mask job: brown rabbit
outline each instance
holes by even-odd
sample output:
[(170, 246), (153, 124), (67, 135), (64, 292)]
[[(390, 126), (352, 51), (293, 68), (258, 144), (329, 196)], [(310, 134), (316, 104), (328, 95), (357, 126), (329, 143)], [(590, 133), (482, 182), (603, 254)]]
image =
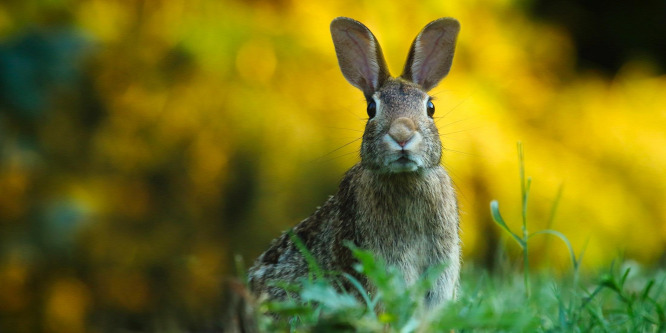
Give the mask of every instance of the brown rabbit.
[[(378, 42), (369, 29), (359, 22), (349, 18), (339, 17), (332, 21), (330, 28), (340, 67), (345, 78), (353, 85), (363, 91), (367, 102), (368, 118), (361, 147), (361, 162), (352, 167), (345, 175), (336, 194), (328, 199), (314, 214), (299, 223), (292, 230), (312, 254), (324, 271), (346, 272), (360, 278), (352, 267), (355, 261), (344, 242), (349, 241), (359, 247), (370, 251), (388, 264), (399, 268), (408, 284), (413, 283), (428, 267), (442, 263), (449, 264), (424, 301), (430, 308), (456, 297), (461, 261), (458, 211), (455, 193), (449, 175), (440, 164), (442, 152), (438, 131), (433, 120), (434, 106), (427, 92), (449, 73), (460, 25), (454, 18), (442, 18), (429, 23), (418, 35), (412, 44), (402, 75), (396, 78), (391, 77)], [(258, 258), (249, 272), (251, 290), (258, 296), (279, 299), (286, 297), (286, 292), (274, 284), (279, 281), (294, 282), (308, 275), (308, 263), (286, 232), (271, 244), (270, 248)], [(361, 280), (367, 290), (372, 290), (367, 281)]]

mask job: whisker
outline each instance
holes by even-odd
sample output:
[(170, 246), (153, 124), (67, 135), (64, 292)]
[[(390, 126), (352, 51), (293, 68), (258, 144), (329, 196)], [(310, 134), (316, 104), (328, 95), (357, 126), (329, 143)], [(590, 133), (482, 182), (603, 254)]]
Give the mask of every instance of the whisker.
[(362, 137), (359, 137), (333, 150), (312, 161), (312, 162), (316, 162), (320, 161), (324, 158), (331, 155), (332, 154), (356, 142), (357, 141), (362, 139)]
[(353, 151), (336, 156), (329, 158), (325, 160), (322, 160), (319, 162), (323, 163), (332, 161), (343, 157), (348, 156), (352, 154), (360, 154), (360, 150), (357, 150)]
[(444, 117), (451, 113), (451, 112), (455, 110), (463, 104), (468, 101), (475, 92), (476, 91), (474, 91), (470, 93), (457, 104), (451, 109), (445, 113), (442, 117)]
[(455, 150), (448, 148), (443, 147), (442, 149), (445, 151), (447, 151), (457, 153), (464, 155), (477, 157), (480, 155), (471, 153)]
[(459, 201), (468, 202), (469, 202), (469, 198), (466, 196), (465, 192), (461, 190), (460, 186), (458, 184), (458, 180), (462, 180), (462, 178), (444, 163), (443, 164), (450, 176), (451, 182), (456, 191)]
[(452, 135), (450, 134), (455, 134), (463, 132), (465, 132), (482, 128), (481, 126), (478, 127), (466, 129), (461, 130), (452, 132), (442, 133), (439, 134), (440, 138), (443, 136)]
[(440, 140), (444, 142), (444, 141), (449, 142), (453, 141), (454, 142), (460, 142), (461, 138), (457, 138), (449, 137), (444, 138), (440, 137)]
[(346, 130), (356, 132), (363, 133), (363, 131), (361, 130), (353, 129), (349, 128), (335, 127), (325, 127), (329, 129)]
[[(365, 99), (357, 99), (355, 103), (350, 103), (343, 107), (339, 107), (342, 109), (347, 113), (351, 115), (355, 118), (359, 117), (358, 116), (357, 112), (351, 110), (355, 110), (357, 108), (356, 105), (363, 105), (363, 104), (365, 101)], [(337, 104), (341, 106), (343, 104), (341, 103)]]
[[(460, 119), (452, 122), (448, 122), (441, 126), (440, 128), (444, 128), (451, 125), (465, 121), (467, 121), (472, 118), (463, 118), (465, 119)], [(437, 123), (442, 118), (438, 119), (434, 122)]]

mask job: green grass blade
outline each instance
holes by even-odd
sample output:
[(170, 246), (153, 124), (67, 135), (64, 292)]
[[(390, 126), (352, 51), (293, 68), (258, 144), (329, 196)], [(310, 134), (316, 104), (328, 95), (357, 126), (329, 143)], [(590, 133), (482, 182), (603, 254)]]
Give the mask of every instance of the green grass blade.
[(620, 287), (623, 288), (624, 288), (624, 285), (631, 271), (631, 267), (630, 267), (628, 268), (627, 268), (623, 274), (623, 275), (620, 281)]
[(666, 316), (663, 305), (651, 298), (647, 298), (655, 307), (655, 311), (657, 314), (658, 319), (659, 323), (658, 332), (662, 332), (666, 330)]
[(342, 273), (342, 277), (343, 276), (356, 288), (366, 304), (368, 311), (372, 316), (374, 319), (375, 315), (374, 310), (375, 305), (370, 299), (368, 295), (368, 293), (362, 285), (356, 278), (351, 275), (347, 273)]
[(568, 248), (573, 267), (575, 269), (579, 268), (578, 267), (578, 260), (577, 260), (572, 246), (570, 242), (566, 236), (560, 232), (555, 230), (547, 229), (545, 230), (541, 230), (533, 233), (529, 235), (528, 239), (531, 238), (536, 235), (543, 234), (547, 234), (555, 236), (562, 240)]
[[(551, 229), (554, 223), (555, 218), (557, 210), (559, 206), (562, 197), (564, 185), (563, 183), (559, 185), (555, 198), (551, 207), (550, 213), (546, 225), (546, 229)], [(546, 238), (544, 245), (544, 252), (543, 256), (548, 262), (548, 266), (550, 266), (550, 244), (551, 238)]]
[(648, 282), (642, 293), (641, 299), (647, 299), (650, 291), (654, 285), (655, 281), (656, 280), (652, 279), (648, 281)]
[(531, 185), (531, 179), (529, 176), (526, 181), (524, 159), (524, 151), (523, 147), (522, 142), (518, 141), (517, 145), (519, 161), (520, 179), (521, 188), (522, 210), (522, 220), (523, 238), (526, 242), (527, 236), (527, 212), (529, 192)]
[(490, 208), (492, 217), (494, 221), (514, 238), (521, 248), (524, 248), (524, 242), (521, 238), (511, 231), (506, 223), (500, 214), (498, 202), (496, 200), (492, 200), (490, 204)]
[(555, 219), (556, 213), (560, 203), (563, 193), (564, 184), (560, 184), (557, 191), (553, 204), (550, 211), (549, 218), (547, 222), (546, 229), (551, 229)]
[(321, 278), (324, 276), (323, 271), (312, 254), (302, 241), (293, 231), (289, 229), (288, 234), (290, 238), (297, 248), (301, 253), (306, 261), (308, 265), (310, 272), (314, 273), (316, 277)]
[(524, 154), (522, 143), (518, 141), (517, 146), (519, 156), (520, 176), (522, 203), (522, 236), (523, 268), (524, 281), (526, 297), (530, 299), (531, 290), (529, 278), (529, 261), (528, 240), (527, 217), (528, 200), (531, 183), (531, 178), (528, 177), (526, 182), (525, 177)]

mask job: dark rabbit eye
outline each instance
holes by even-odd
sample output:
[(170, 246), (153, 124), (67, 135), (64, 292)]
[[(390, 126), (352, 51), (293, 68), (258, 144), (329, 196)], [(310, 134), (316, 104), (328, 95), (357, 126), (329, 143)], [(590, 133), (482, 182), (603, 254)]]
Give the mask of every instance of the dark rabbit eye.
[(376, 104), (374, 100), (369, 103), (368, 102), (367, 110), (368, 116), (373, 119), (376, 113)]
[(433, 104), (431, 100), (429, 100), (427, 104), (427, 113), (429, 117), (433, 117), (435, 110), (434, 104)]

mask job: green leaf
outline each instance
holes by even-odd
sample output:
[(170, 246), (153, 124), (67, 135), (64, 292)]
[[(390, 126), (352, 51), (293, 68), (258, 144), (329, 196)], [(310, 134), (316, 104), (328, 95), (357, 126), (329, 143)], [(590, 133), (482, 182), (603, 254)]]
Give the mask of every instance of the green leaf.
[(327, 309), (333, 311), (340, 311), (346, 309), (358, 307), (358, 301), (352, 295), (340, 293), (330, 284), (324, 281), (320, 280), (313, 283), (306, 283), (301, 293), (301, 298), (305, 301), (311, 301), (319, 303)]
[(351, 275), (347, 273), (342, 273), (342, 276), (346, 278), (358, 291), (361, 296), (364, 300), (366, 304), (366, 306), (373, 317), (375, 316), (374, 309), (375, 305), (370, 299), (368, 293), (362, 285), (356, 278)]
[(556, 214), (556, 212), (559, 206), (562, 197), (564, 186), (564, 184), (560, 184), (558, 188), (557, 193), (550, 212), (548, 221), (546, 227), (546, 229), (550, 229), (552, 226), (554, 222)]
[(631, 272), (631, 267), (628, 267), (625, 271), (620, 281), (620, 287), (622, 287), (623, 288), (626, 281), (630, 272)]
[(509, 229), (508, 225), (506, 224), (499, 211), (498, 203), (496, 200), (492, 200), (490, 204), (491, 214), (494, 221), (514, 238), (521, 248), (525, 248), (525, 242), (519, 237)]

